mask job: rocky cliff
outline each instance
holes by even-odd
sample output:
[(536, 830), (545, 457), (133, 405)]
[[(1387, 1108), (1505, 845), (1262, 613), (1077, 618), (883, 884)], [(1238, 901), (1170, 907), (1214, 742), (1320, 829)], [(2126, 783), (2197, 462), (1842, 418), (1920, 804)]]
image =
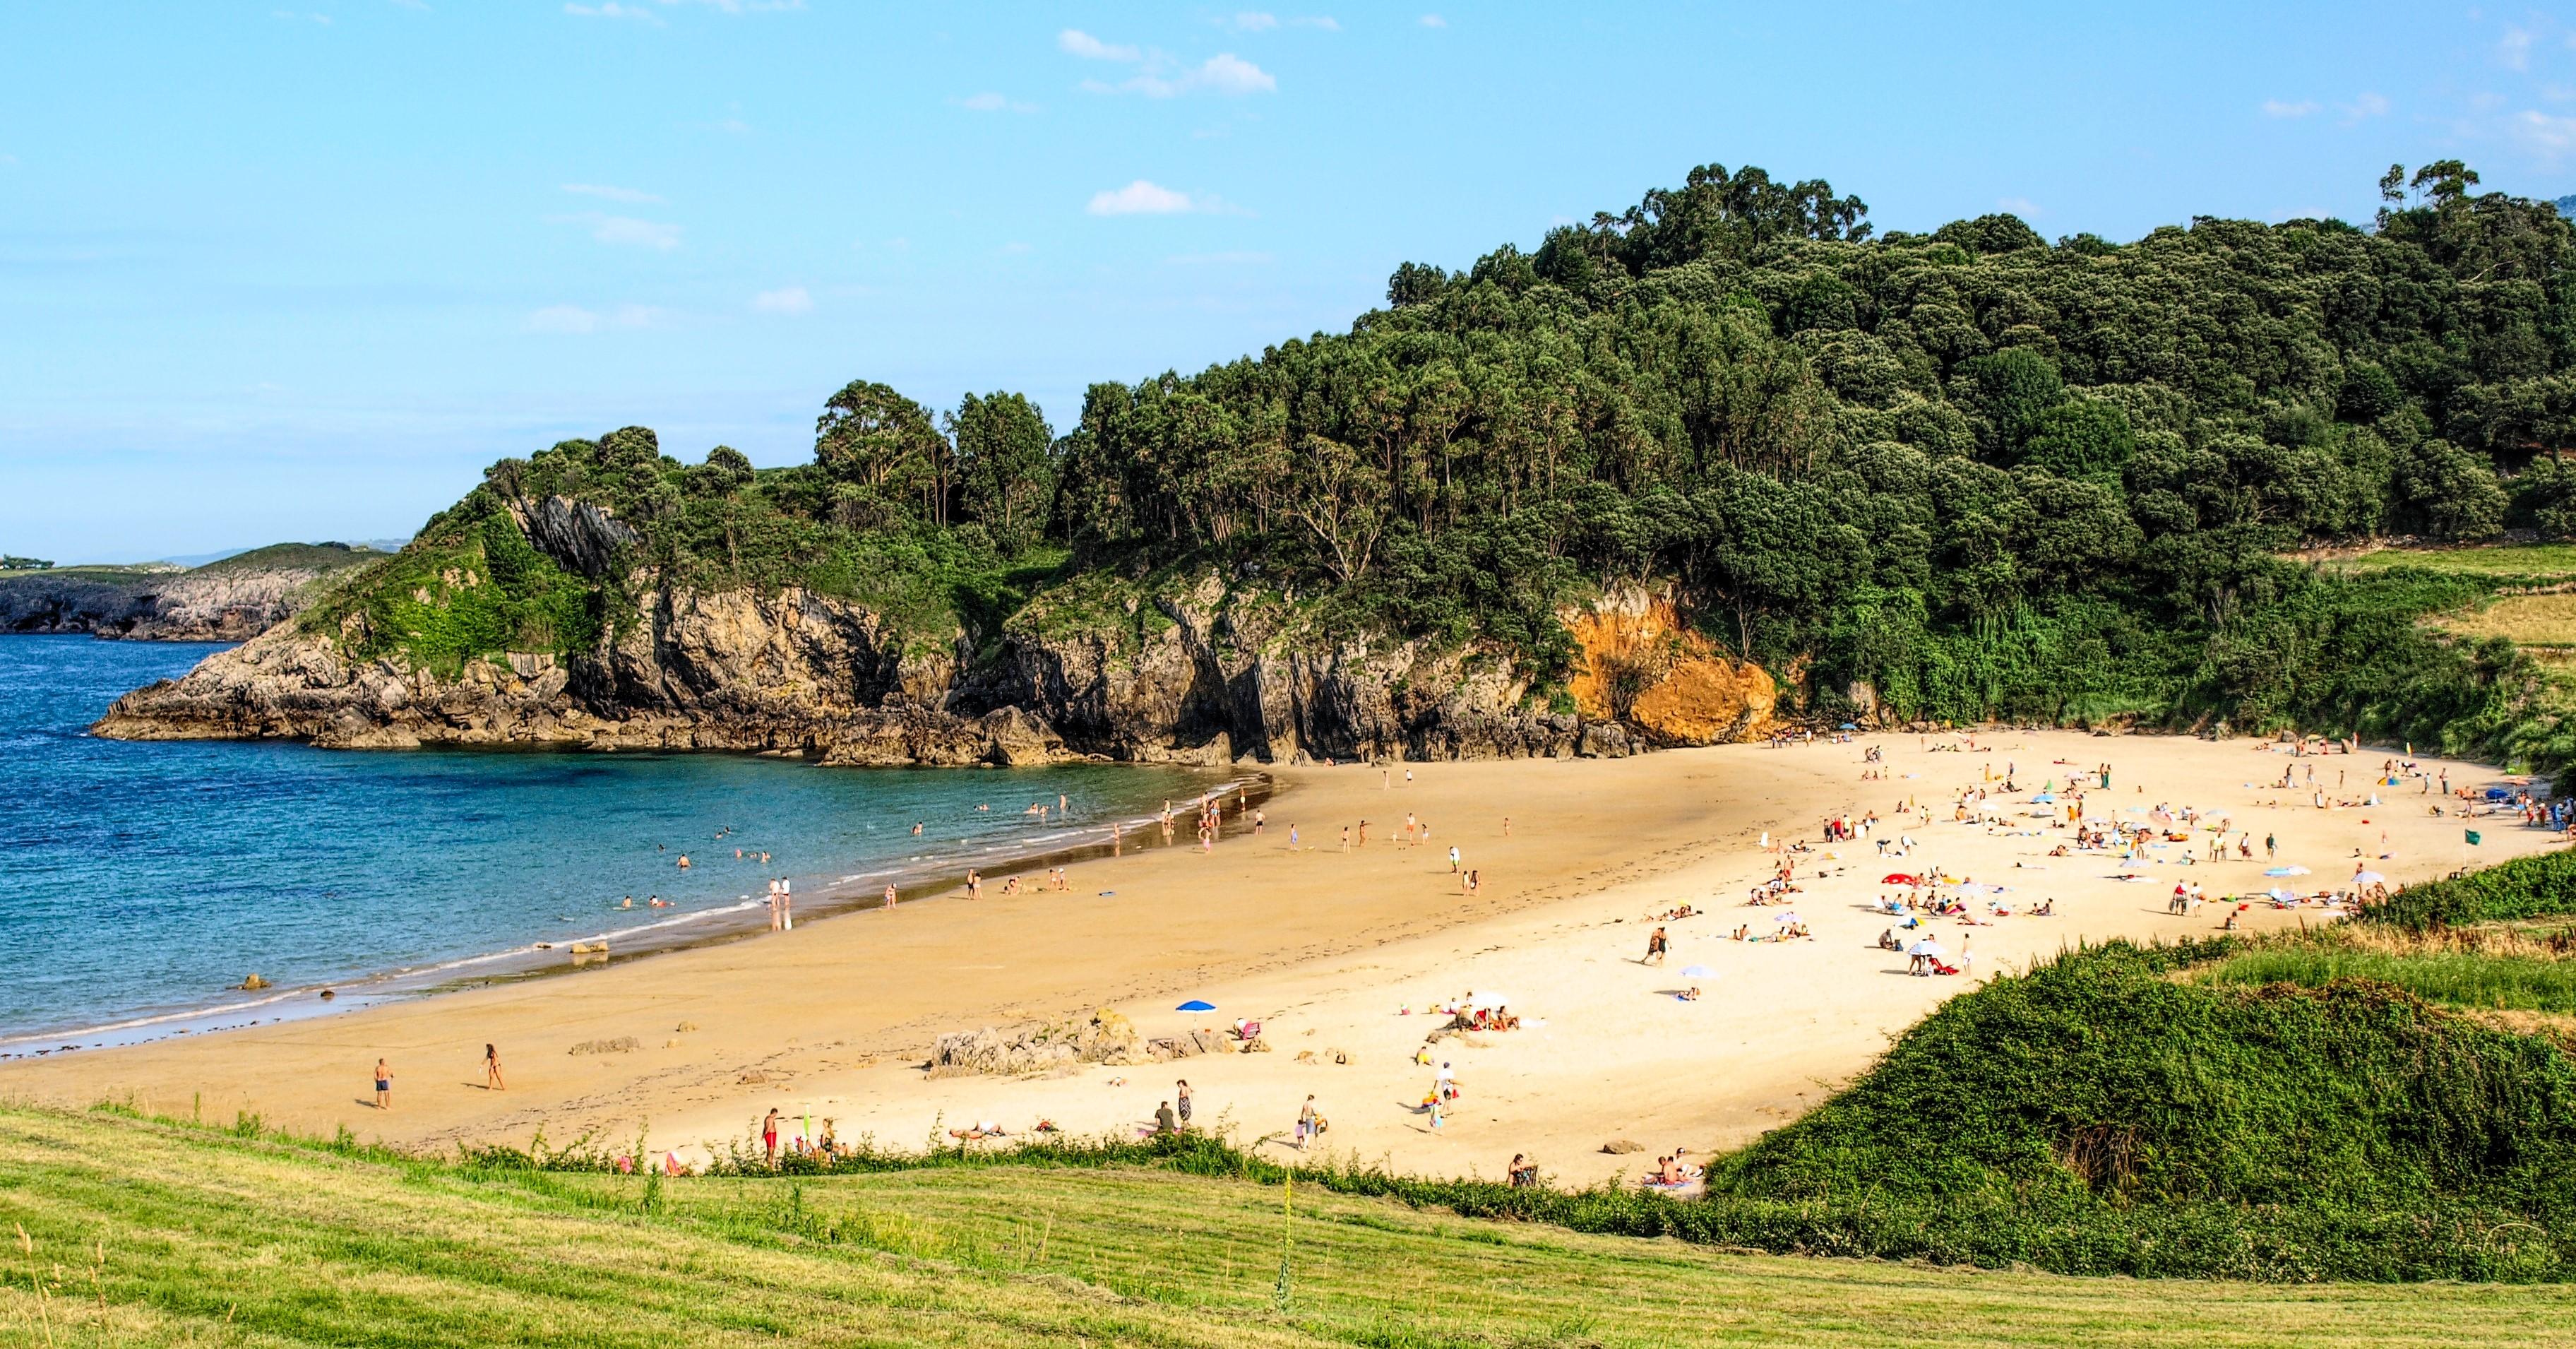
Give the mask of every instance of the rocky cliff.
[(257, 550), (196, 568), (70, 568), (0, 578), (0, 633), (81, 633), (134, 640), (245, 641), (304, 610), (329, 582), (380, 553), (338, 544), (285, 544)]
[[(397, 651), (368, 655), (366, 613), (280, 624), (188, 673), (122, 697), (95, 729), (115, 738), (297, 738), (332, 747), (400, 747), (434, 743), (788, 751), (844, 765), (1024, 763), (1079, 757), (1207, 765), (1385, 757), (1429, 759), (1628, 754), (1649, 744), (1693, 744), (1757, 735), (1769, 722), (1771, 683), (1758, 669), (1734, 665), (1682, 631), (1668, 597), (1618, 596), (1568, 618), (1605, 672), (1583, 678), (1621, 693), (1550, 711), (1506, 660), (1402, 640), (1329, 639), (1273, 590), (1231, 587), (1212, 573), (1146, 586), (1092, 575), (1041, 593), (989, 633), (904, 633), (860, 603), (806, 589), (695, 591), (638, 571), (601, 594), (630, 596), (583, 651), (506, 653), (440, 663)], [(597, 578), (618, 567), (626, 527), (603, 512), (560, 500), (514, 500), (508, 512), (528, 541), (566, 571)], [(472, 604), (492, 581), (469, 566), (444, 568), (405, 597), (427, 611)]]

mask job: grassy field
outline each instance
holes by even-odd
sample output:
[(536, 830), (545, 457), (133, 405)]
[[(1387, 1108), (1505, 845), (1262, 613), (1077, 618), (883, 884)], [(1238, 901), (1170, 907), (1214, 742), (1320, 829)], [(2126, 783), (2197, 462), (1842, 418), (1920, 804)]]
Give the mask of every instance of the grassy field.
[(2382, 549), (2350, 557), (2333, 559), (2324, 564), (2329, 570), (2352, 572), (2382, 571), (2398, 568), (2414, 568), (2448, 574), (2487, 577), (2506, 583), (2543, 583), (2576, 578), (2576, 544), (2524, 544), (2436, 549)]
[(2461, 1008), (2576, 1014), (2576, 961), (2456, 953), (2405, 954), (2322, 942), (2264, 947), (2228, 959), (2195, 974), (2208, 982), (2241, 985), (2287, 983), (2318, 988), (2335, 979), (2369, 979), (2393, 984), (2428, 1001)]
[(2475, 611), (2441, 616), (2434, 621), (2444, 630), (2473, 639), (2502, 637), (2526, 648), (2576, 648), (2576, 592), (2504, 596)]
[[(1290, 1227), (1277, 1188), (1142, 1169), (955, 1168), (821, 1179), (682, 1179), (657, 1188), (634, 1178), (481, 1170), (91, 1115), (0, 1109), (0, 1342), (29, 1345), (767, 1344), (1548, 1346), (1689, 1344), (1916, 1345), (2514, 1345), (2576, 1341), (2576, 1290), (2561, 1286), (2291, 1286), (2112, 1280), (1751, 1255), (1497, 1223), (1299, 1189)], [(1285, 1309), (1278, 1294), (1283, 1239), (1293, 1241)]]

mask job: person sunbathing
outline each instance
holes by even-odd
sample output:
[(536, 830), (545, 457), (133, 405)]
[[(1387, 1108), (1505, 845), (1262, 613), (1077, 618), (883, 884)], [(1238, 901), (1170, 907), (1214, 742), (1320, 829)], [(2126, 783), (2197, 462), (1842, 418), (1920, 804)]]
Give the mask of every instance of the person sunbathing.
[(1678, 995), (1678, 999), (1682, 1001), (1697, 1001), (1701, 999), (1702, 995), (1701, 989), (1697, 986), (1691, 986)]

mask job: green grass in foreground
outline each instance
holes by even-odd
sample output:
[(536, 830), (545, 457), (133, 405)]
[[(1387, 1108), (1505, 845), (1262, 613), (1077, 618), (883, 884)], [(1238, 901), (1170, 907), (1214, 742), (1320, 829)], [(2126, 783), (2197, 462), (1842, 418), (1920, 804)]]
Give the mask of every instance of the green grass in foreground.
[[(0, 1343), (68, 1345), (870, 1344), (1071, 1345), (1641, 1346), (1695, 1343), (2113, 1345), (2518, 1345), (2576, 1340), (2576, 1290), (2558, 1286), (2293, 1286), (2112, 1280), (1762, 1256), (1456, 1217), (1298, 1187), (1293, 1228), (1283, 1223), (1279, 1188), (1140, 1168), (955, 1167), (812, 1179), (698, 1178), (674, 1181), (477, 1168), (89, 1115), (0, 1109)], [(1283, 1236), (1293, 1241), (1287, 1305), (1277, 1299)]]

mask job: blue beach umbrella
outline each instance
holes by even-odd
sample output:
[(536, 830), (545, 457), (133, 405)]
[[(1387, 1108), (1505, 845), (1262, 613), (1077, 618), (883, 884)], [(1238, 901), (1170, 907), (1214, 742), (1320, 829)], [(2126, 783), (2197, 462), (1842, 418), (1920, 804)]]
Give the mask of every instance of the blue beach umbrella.
[(1193, 999), (1177, 1006), (1176, 1010), (1183, 1012), (1198, 1013), (1212, 1012), (1216, 1010), (1213, 1004), (1203, 1000)]

